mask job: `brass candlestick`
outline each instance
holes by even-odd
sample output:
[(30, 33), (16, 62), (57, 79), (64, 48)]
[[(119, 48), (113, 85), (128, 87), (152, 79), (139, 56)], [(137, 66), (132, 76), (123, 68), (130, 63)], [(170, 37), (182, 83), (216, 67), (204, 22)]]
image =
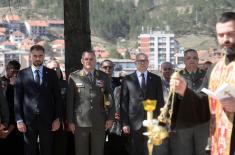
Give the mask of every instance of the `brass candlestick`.
[(144, 135), (148, 136), (148, 144), (149, 155), (152, 155), (153, 145), (158, 145), (162, 144), (163, 139), (165, 139), (168, 135), (168, 134), (167, 130), (163, 127), (159, 125), (158, 126), (158, 121), (155, 119), (153, 119), (153, 111), (155, 110), (157, 102), (156, 100), (146, 100), (143, 102), (144, 106), (144, 110), (147, 111), (147, 121), (146, 119), (143, 123), (143, 125), (147, 127), (147, 132), (144, 133)]

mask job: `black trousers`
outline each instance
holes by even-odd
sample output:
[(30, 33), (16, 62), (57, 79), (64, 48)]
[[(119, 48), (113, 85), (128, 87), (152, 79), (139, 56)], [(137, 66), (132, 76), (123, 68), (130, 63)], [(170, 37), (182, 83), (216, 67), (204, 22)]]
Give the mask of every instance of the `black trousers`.
[(75, 155), (75, 145), (74, 134), (73, 136), (72, 132), (67, 132), (68, 140), (67, 142), (66, 155)]
[[(44, 122), (40, 119), (40, 115), (35, 115), (31, 123), (26, 124), (27, 130), (25, 134), (24, 132), (24, 143), (25, 155), (39, 155), (37, 154), (44, 155), (52, 155), (53, 151), (53, 137), (51, 129), (51, 124), (48, 124)], [(39, 147), (38, 144), (38, 139), (39, 141)]]
[(108, 134), (108, 141), (105, 141), (104, 151), (104, 155), (129, 155), (127, 147), (128, 147), (128, 137), (123, 135), (121, 136), (114, 134)]
[(0, 139), (0, 154), (3, 155), (24, 155), (23, 138), (23, 134), (18, 131), (17, 131), (16, 127), (8, 136), (6, 139)]
[(66, 155), (67, 146), (68, 142), (68, 136), (67, 132), (63, 130), (62, 125), (59, 130), (54, 132), (53, 133), (53, 154), (56, 155)]
[(143, 133), (146, 130), (143, 126), (141, 129), (137, 130), (131, 130), (130, 138), (131, 154), (132, 155), (148, 155), (147, 140), (147, 136), (144, 136)]

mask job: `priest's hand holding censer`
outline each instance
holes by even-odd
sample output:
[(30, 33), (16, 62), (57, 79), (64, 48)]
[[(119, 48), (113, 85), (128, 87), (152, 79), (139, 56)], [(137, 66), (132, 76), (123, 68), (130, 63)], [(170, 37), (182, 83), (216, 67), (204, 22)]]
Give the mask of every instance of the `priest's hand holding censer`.
[[(149, 155), (153, 155), (152, 154), (153, 145), (161, 145), (164, 139), (169, 136), (170, 129), (171, 123), (171, 119), (173, 110), (173, 106), (175, 95), (175, 91), (176, 87), (178, 90), (178, 80), (180, 79), (184, 81), (180, 76), (178, 72), (174, 72), (171, 78), (173, 80), (172, 81), (169, 94), (168, 96), (168, 100), (165, 104), (163, 108), (161, 108), (161, 112), (157, 119), (153, 119), (153, 110), (155, 110), (157, 101), (153, 100), (148, 100), (144, 101), (144, 108), (147, 112), (147, 120), (144, 120), (143, 123), (144, 126), (147, 127), (147, 132), (146, 132), (143, 134), (149, 137), (148, 143)], [(186, 84), (185, 82), (185, 86), (186, 88)]]

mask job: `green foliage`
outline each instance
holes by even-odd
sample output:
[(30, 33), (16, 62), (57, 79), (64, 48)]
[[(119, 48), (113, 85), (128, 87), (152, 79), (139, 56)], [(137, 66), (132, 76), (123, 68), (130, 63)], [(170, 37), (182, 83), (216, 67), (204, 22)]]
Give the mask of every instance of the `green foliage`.
[(95, 0), (94, 2), (90, 4), (91, 6), (91, 10), (92, 10), (90, 14), (91, 27), (94, 31), (95, 33), (99, 34), (108, 40), (112, 41), (116, 41), (116, 38), (120, 37), (125, 38), (127, 38), (130, 30), (130, 26), (129, 22), (130, 16), (133, 11), (134, 7), (129, 1), (122, 2), (118, 1), (103, 0)]
[[(36, 2), (35, 5), (32, 0), (0, 0), (0, 7), (7, 7), (11, 6), (11, 9), (14, 11), (19, 11), (17, 12), (21, 13), (22, 9), (26, 7), (28, 9), (24, 10), (24, 14), (26, 18), (38, 18), (38, 16), (46, 17), (51, 18), (63, 18), (64, 11), (63, 8), (63, 0), (34, 0)], [(32, 5), (34, 4), (34, 9), (33, 7), (32, 9)]]
[[(141, 33), (143, 26), (146, 32), (147, 27), (153, 30), (169, 30), (177, 35), (192, 34), (199, 34), (214, 35), (214, 26), (217, 19), (220, 14), (225, 11), (235, 11), (235, 0), (139, 0), (138, 6), (134, 4), (134, 0), (90, 0), (90, 20), (92, 32), (96, 35), (114, 43), (116, 43), (119, 37), (127, 39), (134, 38), (136, 39), (138, 34)], [(25, 13), (26, 18), (30, 18), (38, 16), (52, 18), (63, 18), (63, 0), (36, 0), (36, 4), (35, 9), (29, 7), (33, 0), (10, 0), (11, 6), (14, 7), (23, 7), (27, 6)], [(9, 6), (9, 0), (0, 0), (0, 6), (5, 7)]]
[(124, 58), (126, 59), (130, 59), (130, 55), (129, 51), (126, 51)]
[(119, 54), (115, 48), (111, 48), (113, 49), (110, 49), (109, 56), (110, 58), (114, 58), (121, 59), (124, 58)]
[[(214, 26), (218, 16), (225, 11), (230, 11), (234, 10), (235, 4), (235, 0), (166, 0), (140, 0), (136, 7), (133, 0), (128, 0), (122, 1), (118, 0), (93, 0), (90, 5), (91, 5), (91, 14), (90, 18), (91, 22), (91, 27), (94, 32), (99, 35), (110, 41), (117, 41), (117, 38), (121, 37), (124, 38), (136, 38), (141, 31), (142, 27), (147, 28), (162, 30), (167, 30), (176, 34), (176, 35), (193, 34), (199, 34), (214, 35)], [(170, 28), (171, 29), (166, 29), (166, 27)]]

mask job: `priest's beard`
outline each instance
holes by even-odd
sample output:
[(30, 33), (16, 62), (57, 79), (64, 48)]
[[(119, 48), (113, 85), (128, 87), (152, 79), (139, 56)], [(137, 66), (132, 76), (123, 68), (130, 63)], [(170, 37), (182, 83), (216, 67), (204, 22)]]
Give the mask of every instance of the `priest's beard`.
[[(235, 43), (226, 42), (226, 44), (225, 42), (223, 46), (222, 44), (222, 48), (225, 54), (225, 55), (229, 56), (230, 55), (235, 55)], [(226, 47), (225, 45), (227, 44), (228, 46), (230, 43), (230, 47)]]
[(235, 48), (224, 48), (225, 55), (229, 56), (230, 55), (235, 55)]

